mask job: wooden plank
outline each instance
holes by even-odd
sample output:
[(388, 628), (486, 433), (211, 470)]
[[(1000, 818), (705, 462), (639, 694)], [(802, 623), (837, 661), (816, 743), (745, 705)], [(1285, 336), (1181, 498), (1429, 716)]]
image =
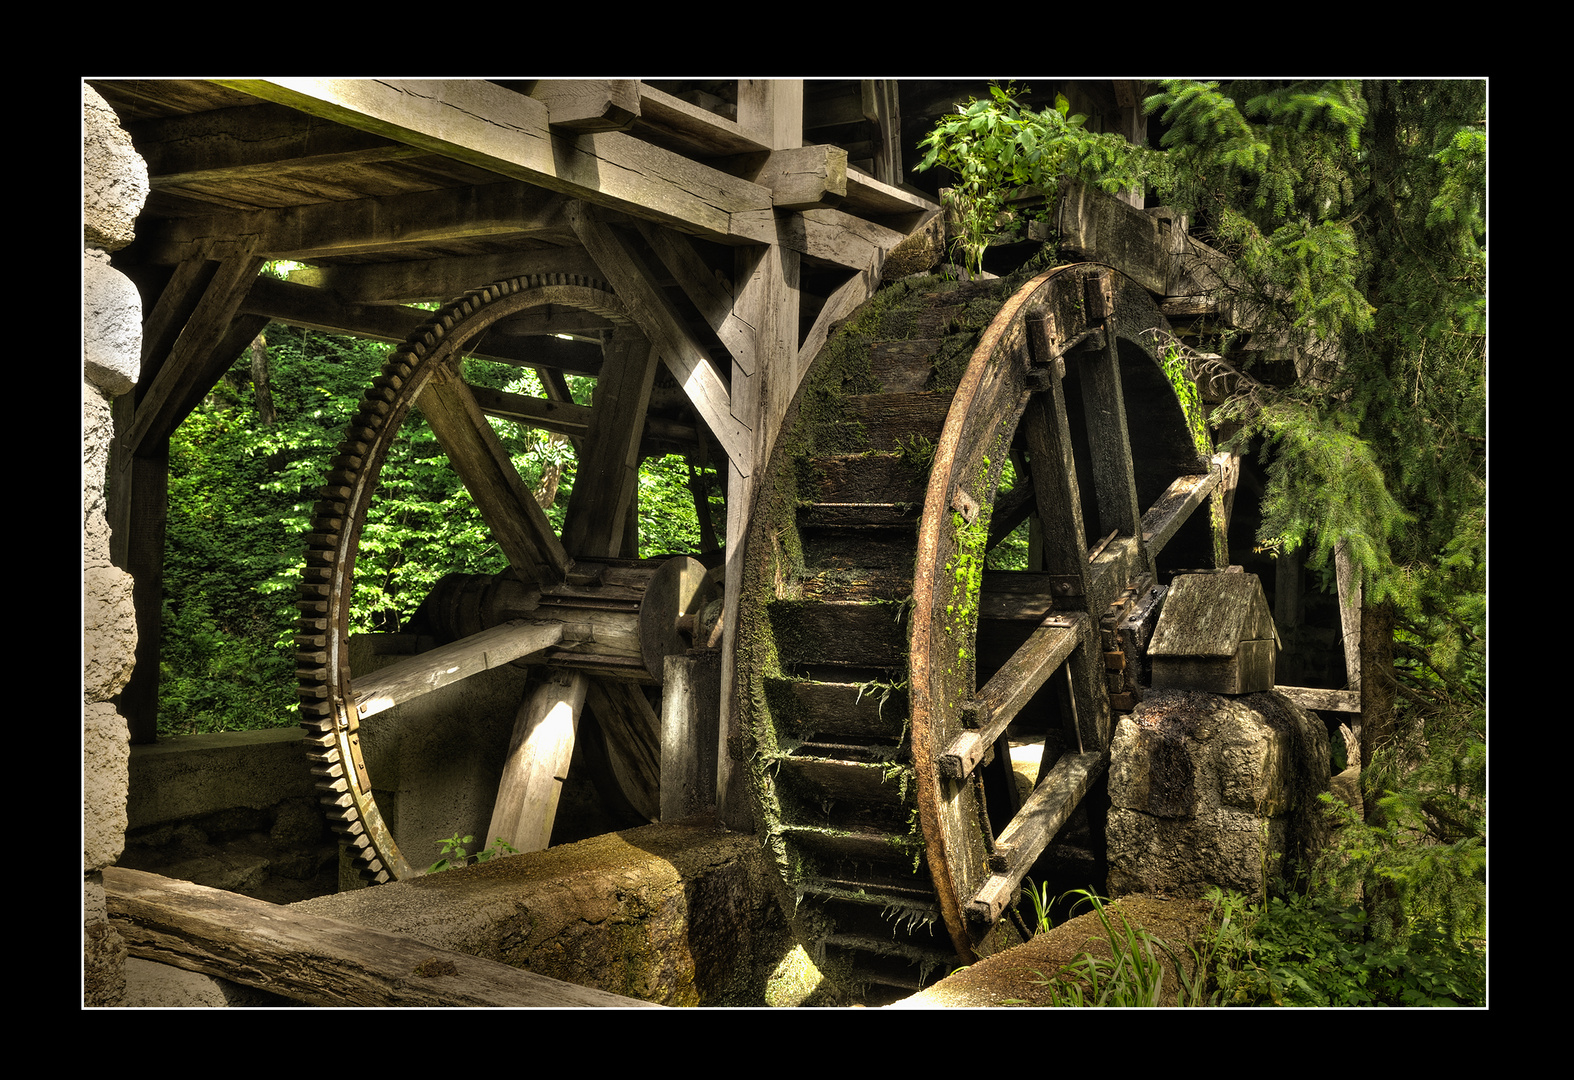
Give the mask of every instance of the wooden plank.
[(515, 727), (487, 834), (488, 840), (500, 837), (522, 852), (545, 850), (550, 844), (551, 832), (564, 778), (568, 772), (578, 720), (585, 703), (590, 677), (581, 672), (553, 670), (547, 680), (532, 687), (516, 716)]
[(499, 667), (550, 648), (563, 639), (564, 626), (561, 622), (531, 621), (516, 619), (455, 642), (408, 658), (365, 675), (355, 677), (352, 688), (358, 715), (365, 718), (486, 670)]
[(1112, 332), (1105, 335), (1105, 348), (1096, 352), (1077, 352), (1081, 370), (1081, 379), (1101, 534), (1116, 530), (1123, 536), (1137, 535), (1141, 524), (1123, 393), (1121, 386), (1117, 336)]
[(991, 862), (993, 872), (967, 905), (968, 917), (993, 923), (1016, 898), (1022, 879), (1070, 816), (1076, 806), (1107, 767), (1106, 755), (1096, 753), (1062, 755), (1047, 777), (1043, 778), (997, 840)]
[(642, 257), (607, 224), (594, 218), (584, 206), (570, 207), (569, 218), (574, 230), (647, 337), (676, 377), (699, 414), (740, 472), (747, 477), (752, 469), (749, 432), (732, 416), (729, 390), (715, 368), (706, 350), (695, 341)]
[(1206, 474), (1178, 477), (1142, 516), (1142, 540), (1151, 558), (1162, 550), (1196, 509), (1207, 499), (1220, 482), (1221, 472), (1215, 471)]
[[(250, 252), (247, 237), (238, 245), (239, 250), (221, 261), (171, 344), (167, 357), (159, 357), (154, 377), (138, 394), (136, 419), (122, 439), (134, 454), (144, 442), (165, 442), (205, 391), (213, 386), (234, 361), (235, 355), (218, 355), (216, 350), (264, 261)], [(201, 394), (192, 393), (193, 383), (201, 385)]]
[(497, 281), (518, 276), (555, 273), (595, 277), (601, 276), (594, 263), (583, 251), (576, 247), (371, 264), (297, 268), (291, 272), (289, 282), (325, 289), (344, 299), (364, 304), (437, 300), (442, 301), (461, 294), (481, 282)]
[(730, 283), (720, 280), (694, 249), (691, 241), (682, 235), (647, 222), (638, 224), (640, 233), (686, 295), (732, 355), (734, 361), (749, 371), (755, 370), (755, 328), (735, 315), (733, 289)]
[(780, 243), (814, 259), (855, 270), (862, 270), (896, 246), (905, 238), (906, 234), (836, 209), (818, 209), (806, 211), (781, 220)]
[(726, 243), (759, 242), (770, 221), (770, 190), (618, 132), (588, 133), (571, 138), (550, 133), (548, 106), (497, 84), (476, 80), (295, 79), (219, 80), (220, 84), (361, 130), (368, 131), (550, 190), (653, 220)]
[(580, 986), (422, 942), (407, 935), (376, 930), (223, 891), (121, 867), (107, 867), (102, 877), (110, 916), (133, 956), (228, 980), (322, 1007), (652, 1007), (656, 1005)]
[(395, 161), (423, 155), (425, 151), (338, 125), (302, 118), (298, 111), (276, 104), (255, 104), (145, 120), (126, 125), (139, 154), (147, 161), (150, 185), (155, 192), (181, 186), (230, 184), (254, 180), (276, 180), (281, 170), (319, 171)]
[(878, 289), (885, 251), (881, 250), (860, 271), (833, 291), (826, 301), (800, 345), (795, 372), (789, 394), (794, 394), (813, 360), (826, 341), (832, 327), (838, 322), (847, 318)]
[(541, 509), (515, 470), (510, 457), (462, 379), (445, 367), (434, 373), (419, 397), (419, 405), (514, 570), (530, 581), (563, 581), (572, 564)]
[(970, 775), (983, 759), (987, 750), (1005, 733), (1009, 724), (1081, 642), (1089, 623), (1088, 615), (1080, 613), (1048, 617), (1016, 652), (963, 708), (963, 721), (971, 730), (963, 731), (939, 757), (940, 771), (949, 778), (960, 779)]

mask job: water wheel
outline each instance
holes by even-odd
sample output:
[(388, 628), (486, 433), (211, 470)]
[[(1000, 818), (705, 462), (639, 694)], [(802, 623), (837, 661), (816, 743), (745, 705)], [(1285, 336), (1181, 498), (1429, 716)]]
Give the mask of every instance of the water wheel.
[[(693, 559), (658, 561), (621, 558), (656, 359), (622, 303), (604, 284), (587, 278), (551, 275), (511, 279), (473, 291), (437, 312), (394, 351), (360, 403), (318, 498), (310, 535), (297, 642), (302, 724), (320, 795), (363, 876), (375, 883), (420, 874), (423, 863), (404, 856), (379, 805), (361, 741), (361, 725), (385, 710), (444, 685), (520, 660), (548, 666), (521, 708), (488, 839), (501, 834), (522, 851), (545, 847), (581, 709), (588, 698), (614, 760), (610, 771), (628, 802), (647, 820), (657, 817), (659, 722), (644, 688), (661, 685), (663, 657), (689, 647), (708, 594), (706, 569)], [(348, 634), (356, 555), (388, 450), (416, 401), (510, 564), (509, 573), (448, 580), (423, 606), (422, 616), (446, 644), (377, 671), (352, 672)], [(572, 309), (603, 326), (605, 358), (574, 493), (559, 538), (519, 476), (471, 388), (461, 378), (458, 360), (487, 333), (520, 330), (519, 321)]]
[[(902, 285), (874, 297), (822, 351), (789, 411), (758, 497), (746, 542), (738, 637), (739, 736), (752, 776), (760, 828), (781, 870), (787, 909), (821, 961), (861, 982), (912, 989), (932, 970), (968, 963), (1016, 939), (1009, 918), (1020, 883), (1107, 766), (1112, 706), (1131, 708), (1138, 640), (1168, 568), (1217, 566), (1209, 513), (1193, 515), (1219, 481), (1195, 441), (1148, 332), (1168, 327), (1144, 289), (1105, 266), (1056, 267), (1011, 290), (997, 283)], [(991, 551), (1020, 523), (1035, 516), (1043, 539), (1026, 571), (987, 570)], [(1021, 732), (1043, 743), (1041, 767), (1026, 797), (1011, 772), (1011, 748)]]

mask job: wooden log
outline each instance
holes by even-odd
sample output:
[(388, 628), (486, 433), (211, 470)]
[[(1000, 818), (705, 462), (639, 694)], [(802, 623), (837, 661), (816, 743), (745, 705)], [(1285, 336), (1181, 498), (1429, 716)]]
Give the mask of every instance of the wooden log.
[(102, 872), (109, 915), (133, 956), (240, 983), (312, 1005), (327, 1007), (660, 1007), (650, 1003), (568, 983), (416, 940), (408, 935), (380, 931), (211, 888), (120, 867), (109, 867)]
[[(1081, 380), (1101, 534), (1114, 530), (1125, 536), (1137, 534), (1141, 524), (1120, 372), (1117, 336), (1108, 331), (1104, 348), (1096, 352), (1078, 352), (1082, 376)], [(1092, 289), (1091, 296), (1102, 295), (1103, 289)]]
[(485, 670), (501, 666), (551, 647), (563, 639), (564, 623), (513, 620), (505, 624), (409, 658), (354, 679), (353, 688), (358, 716), (365, 718)]
[(1361, 713), (1361, 694), (1356, 691), (1327, 690), (1312, 688), (1277, 685), (1274, 690), (1304, 708), (1313, 710)]
[(517, 714), (515, 727), (487, 835), (488, 844), (500, 837), (521, 852), (544, 850), (550, 845), (551, 831), (563, 783), (569, 767), (578, 720), (585, 701), (590, 677), (580, 672), (554, 671), (550, 677), (529, 691)]

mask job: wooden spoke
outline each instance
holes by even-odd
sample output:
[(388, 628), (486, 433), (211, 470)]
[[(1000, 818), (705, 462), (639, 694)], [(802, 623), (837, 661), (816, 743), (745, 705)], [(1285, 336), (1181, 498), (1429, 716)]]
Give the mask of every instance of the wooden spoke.
[(528, 580), (564, 580), (573, 562), (552, 530), (543, 511), (514, 468), (512, 460), (463, 380), (445, 368), (433, 374), (420, 398), (421, 409), (512, 566)]

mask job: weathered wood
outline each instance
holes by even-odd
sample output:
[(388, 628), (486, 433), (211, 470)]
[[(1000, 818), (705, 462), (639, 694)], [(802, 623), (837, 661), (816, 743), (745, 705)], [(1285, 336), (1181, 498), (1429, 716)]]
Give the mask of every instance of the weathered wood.
[(109, 915), (133, 956), (224, 979), (314, 1005), (328, 1007), (660, 1007), (648, 1003), (569, 983), (425, 943), (403, 934), (385, 932), (142, 871), (109, 866), (102, 872)]
[(530, 96), (548, 105), (548, 122), (551, 128), (567, 132), (586, 132), (628, 130), (640, 118), (639, 80), (538, 80), (530, 90)]
[(1108, 764), (1103, 753), (1068, 754), (1061, 756), (1048, 776), (1042, 779), (1007, 827), (996, 840), (990, 862), (992, 873), (967, 906), (968, 917), (992, 923), (1000, 917), (1006, 906), (1015, 901), (1022, 880)]
[(513, 620), (459, 641), (411, 657), (354, 679), (353, 688), (358, 715), (365, 718), (486, 670), (499, 667), (549, 648), (563, 639), (564, 623)]
[(1082, 389), (1101, 534), (1115, 529), (1124, 537), (1137, 534), (1141, 524), (1121, 380), (1117, 336), (1108, 332), (1103, 350), (1075, 353), (1080, 362)]
[(515, 470), (511, 460), (464, 381), (446, 368), (435, 373), (421, 394), (419, 405), (511, 565), (528, 581), (563, 581), (572, 563), (537, 503)]
[(805, 210), (837, 207), (845, 196), (847, 189), (847, 152), (839, 146), (799, 146), (771, 152), (755, 181), (772, 189), (776, 210)]
[(1313, 688), (1276, 685), (1273, 689), (1304, 708), (1312, 710), (1361, 713), (1361, 694), (1356, 691), (1327, 690)]
[(734, 361), (749, 371), (755, 370), (754, 354), (756, 329), (735, 314), (733, 290), (730, 282), (722, 281), (700, 257), (689, 238), (647, 222), (640, 222), (638, 226), (641, 235), (732, 355)]
[(356, 79), (283, 79), (275, 80), (220, 80), (223, 85), (361, 130), (366, 130), (547, 189), (674, 226), (724, 243), (759, 242), (770, 223), (770, 190), (618, 132), (588, 133), (571, 138), (550, 133), (547, 105), (501, 86), (481, 81), (360, 80)]
[(970, 775), (1020, 711), (1081, 642), (1089, 620), (1084, 612), (1064, 616), (1050, 616), (1030, 635), (1028, 640), (963, 707), (963, 721), (971, 729), (961, 733), (939, 757), (940, 772), (951, 778), (959, 779)]
[(630, 511), (638, 483), (639, 450), (658, 359), (650, 345), (635, 328), (622, 328), (605, 344), (606, 360), (594, 393), (586, 455), (581, 461), (565, 518), (562, 541), (565, 549), (584, 555), (614, 557), (638, 553), (621, 551), (625, 520)]
[(663, 748), (661, 736), (662, 724), (638, 683), (612, 679), (593, 679), (588, 686), (587, 705), (601, 729), (611, 769), (619, 789), (636, 812), (649, 821), (662, 820), (661, 804)]
[(637, 323), (683, 387), (692, 404), (744, 476), (752, 469), (749, 432), (732, 415), (729, 391), (704, 348), (695, 341), (642, 257), (608, 225), (594, 218), (585, 206), (570, 207), (569, 219), (579, 237)]
[(490, 841), (500, 837), (521, 852), (544, 850), (550, 845), (551, 832), (563, 782), (569, 767), (578, 720), (585, 701), (590, 678), (582, 672), (553, 671), (547, 680), (531, 688), (519, 710), (487, 836)]
[(1335, 543), (1335, 559), (1336, 581), (1340, 610), (1343, 649), (1346, 666), (1346, 686), (1351, 692), (1360, 693), (1362, 680), (1360, 639), (1361, 634), (1362, 582), (1348, 551), (1348, 541), (1342, 540)]
[(1219, 484), (1222, 475), (1218, 470), (1206, 474), (1178, 477), (1150, 508), (1142, 516), (1142, 536), (1144, 545), (1151, 556), (1163, 549), (1195, 510), (1205, 502)]
[(906, 394), (869, 394), (849, 395), (843, 399), (843, 407), (863, 425), (868, 437), (868, 449), (895, 452), (918, 437), (937, 440), (953, 401), (950, 390)]
[(238, 354), (218, 355), (217, 349), (264, 260), (251, 253), (247, 241), (241, 241), (238, 252), (220, 262), (171, 345), (167, 357), (159, 357), (154, 376), (138, 393), (136, 418), (122, 439), (134, 454), (145, 441), (164, 442), (195, 405), (233, 363)]
[(273, 182), (285, 171), (318, 172), (403, 160), (424, 154), (418, 149), (335, 124), (303, 119), (298, 111), (275, 104), (255, 104), (243, 107), (219, 109), (134, 122), (126, 125), (139, 153), (148, 164), (150, 186), (155, 192), (181, 187), (206, 187), (250, 181)]
[(571, 237), (562, 215), (566, 198), (527, 184), (493, 184), (288, 207), (268, 210), (220, 213), (161, 222), (148, 236), (147, 259), (156, 262), (170, 262), (182, 257), (189, 245), (213, 238), (252, 237), (256, 253), (269, 258), (306, 260), (418, 250), (448, 241), (527, 238), (567, 243)]
[(901, 612), (897, 604), (846, 602), (803, 602), (780, 600), (769, 603), (767, 609), (780, 651), (784, 669), (790, 664), (844, 664), (860, 666), (895, 666), (904, 662), (907, 652), (907, 632), (897, 617)]
[(301, 267), (290, 272), (289, 282), (325, 289), (342, 298), (364, 304), (442, 300), (458, 295), (479, 283), (535, 274), (564, 274), (596, 277), (600, 275), (592, 260), (580, 249), (552, 248), (525, 252), (473, 255), (378, 264)]

